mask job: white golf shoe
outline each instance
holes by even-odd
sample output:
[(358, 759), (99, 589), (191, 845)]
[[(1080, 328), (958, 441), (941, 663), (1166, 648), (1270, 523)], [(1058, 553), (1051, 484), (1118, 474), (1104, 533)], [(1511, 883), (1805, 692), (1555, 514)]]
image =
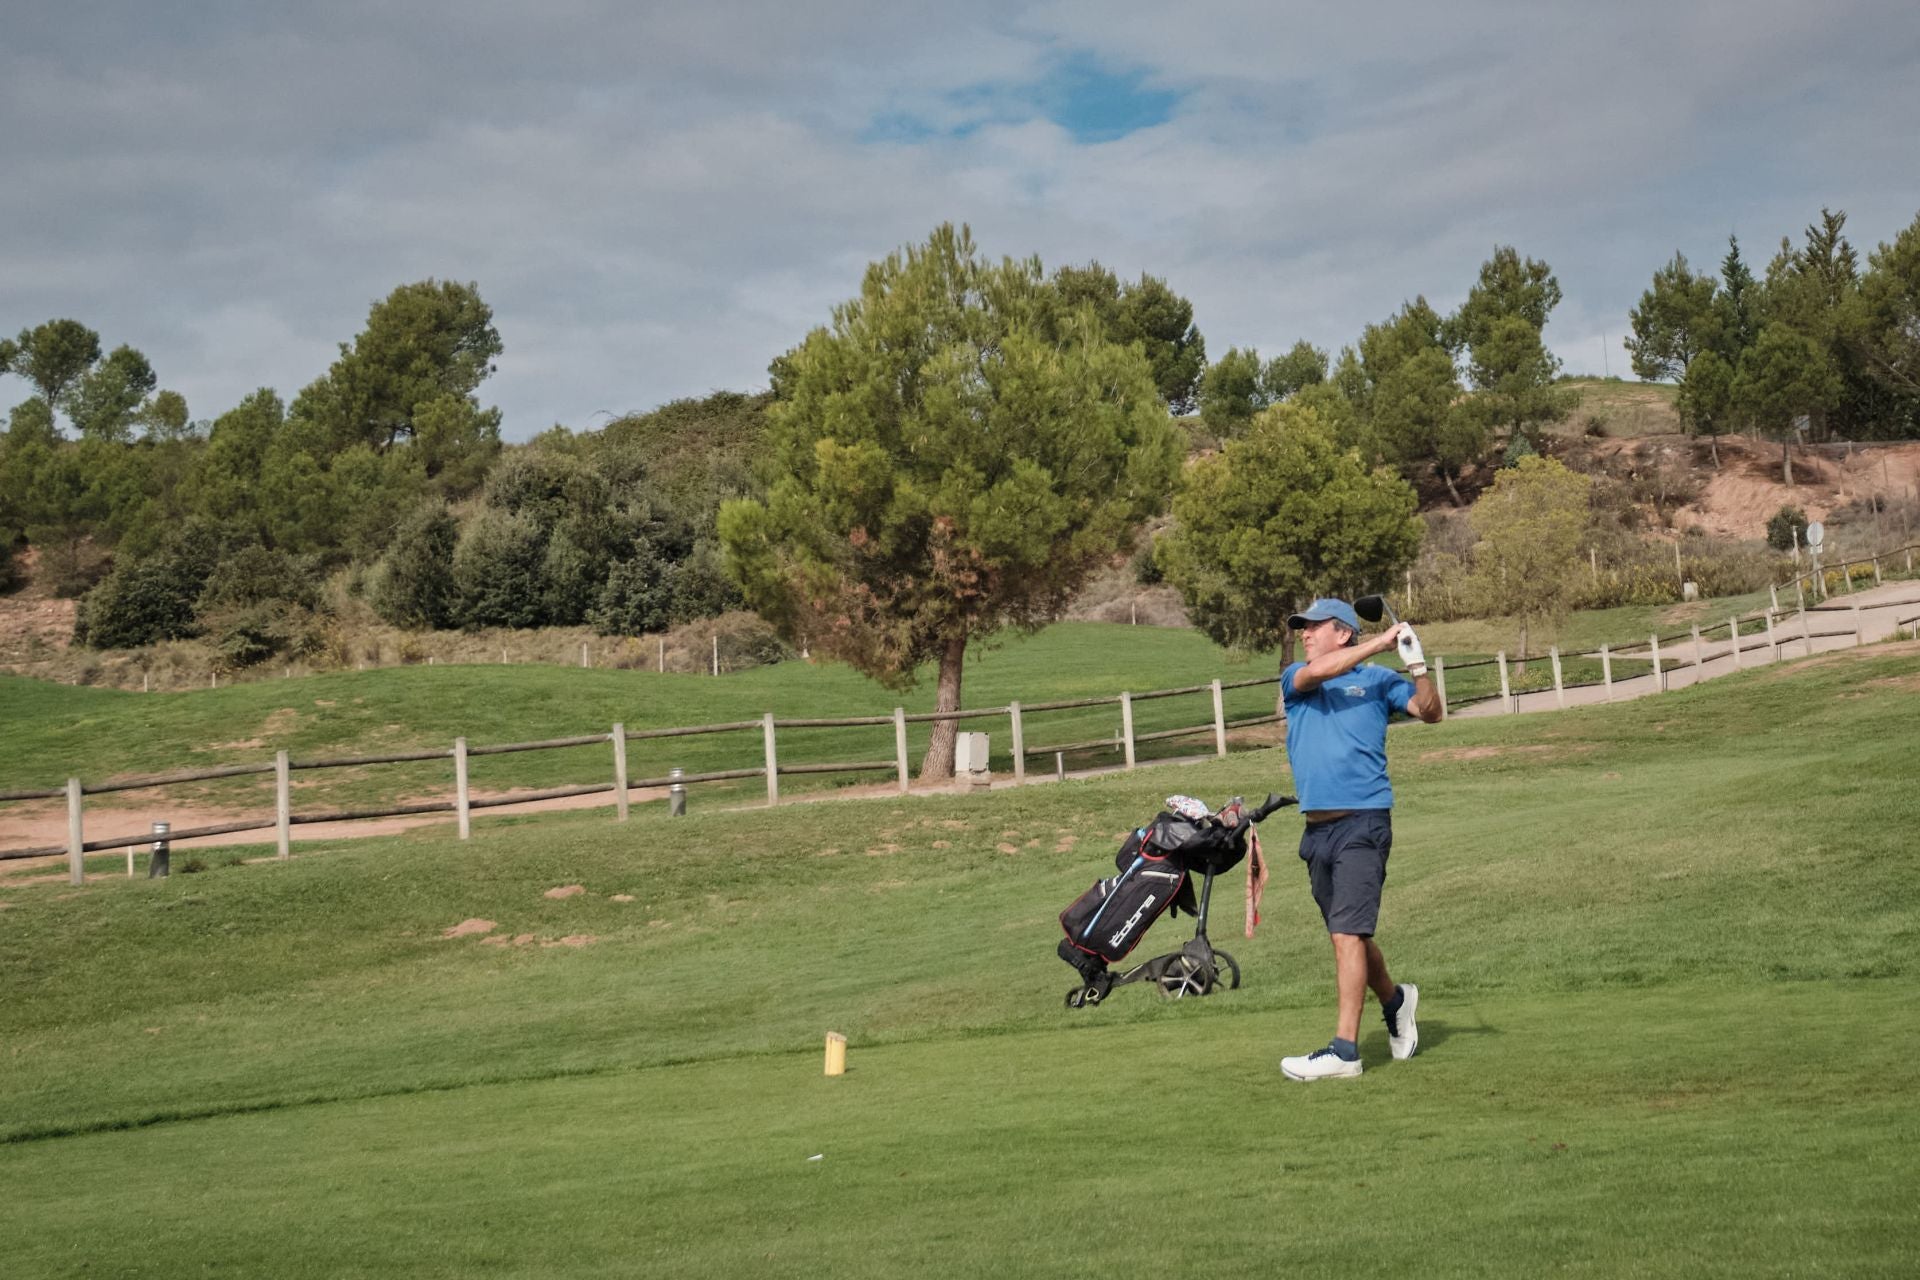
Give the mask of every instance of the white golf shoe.
[(1413, 1056), (1417, 1050), (1418, 1042), (1416, 1015), (1418, 1000), (1418, 989), (1414, 984), (1401, 983), (1399, 987), (1403, 997), (1401, 1007), (1393, 1017), (1388, 1020), (1391, 1057), (1396, 1060), (1404, 1060)]
[(1359, 1059), (1348, 1061), (1338, 1057), (1330, 1046), (1305, 1055), (1284, 1057), (1280, 1064), (1284, 1075), (1291, 1079), (1303, 1081), (1337, 1078), (1357, 1077), (1362, 1074), (1363, 1066)]

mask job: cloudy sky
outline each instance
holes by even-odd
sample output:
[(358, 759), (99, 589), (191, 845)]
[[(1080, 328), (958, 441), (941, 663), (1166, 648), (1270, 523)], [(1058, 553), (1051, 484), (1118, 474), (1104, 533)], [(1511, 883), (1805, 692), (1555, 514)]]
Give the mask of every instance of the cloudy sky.
[[(1566, 295), (1546, 334), (1570, 371), (1625, 374), (1624, 319), (1655, 268), (1677, 249), (1712, 265), (1736, 231), (1756, 269), (1825, 205), (1844, 210), (1863, 253), (1920, 215), (1920, 24), (1909, 0), (1308, 5), (1107, 0), (973, 4), (444, 0), (9, 1), (0, 35), (0, 333), (66, 315), (143, 351), (200, 418), (214, 417), (261, 384), (290, 396), (319, 373), (394, 285), (431, 276), (478, 283), (506, 349), (482, 397), (503, 407), (509, 439), (726, 388), (763, 387), (766, 365), (855, 290), (864, 265), (948, 220), (970, 223), (983, 251), (1159, 275), (1192, 300), (1211, 353), (1246, 344), (1274, 354), (1301, 337), (1334, 350), (1417, 293), (1450, 310), (1498, 242), (1552, 263)], [(25, 383), (5, 379), (0, 401), (24, 399)]]

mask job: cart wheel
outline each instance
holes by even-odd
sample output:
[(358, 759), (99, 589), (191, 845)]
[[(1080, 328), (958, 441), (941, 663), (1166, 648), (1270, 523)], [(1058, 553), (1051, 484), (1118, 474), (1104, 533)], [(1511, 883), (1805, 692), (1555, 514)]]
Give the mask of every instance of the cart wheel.
[(1216, 961), (1216, 991), (1223, 985), (1228, 989), (1237, 989), (1241, 980), (1240, 970), (1234, 958), (1228, 952), (1216, 950), (1214, 954)]
[(1075, 986), (1067, 992), (1065, 999), (1066, 1006), (1071, 1009), (1080, 1009), (1085, 1002), (1087, 988)]
[(1084, 988), (1082, 994), (1084, 1004), (1089, 1007), (1098, 1005), (1106, 996), (1108, 989), (1107, 984), (1093, 983)]
[(1186, 955), (1173, 956), (1158, 977), (1158, 985), (1163, 996), (1170, 999), (1204, 996), (1214, 988), (1218, 981), (1218, 976), (1212, 966)]

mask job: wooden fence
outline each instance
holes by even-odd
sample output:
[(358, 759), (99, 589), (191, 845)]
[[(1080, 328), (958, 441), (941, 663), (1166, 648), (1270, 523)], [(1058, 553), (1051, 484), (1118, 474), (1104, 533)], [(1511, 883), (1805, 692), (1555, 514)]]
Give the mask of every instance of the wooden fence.
[[(84, 855), (151, 844), (157, 837), (152, 832), (89, 841), (85, 838), (85, 796), (269, 773), (274, 776), (274, 817), (171, 830), (164, 836), (168, 844), (241, 832), (274, 830), (280, 858), (289, 857), (292, 826), (439, 813), (454, 813), (461, 839), (470, 837), (472, 810), (612, 792), (618, 821), (628, 818), (630, 792), (763, 777), (768, 805), (779, 803), (781, 776), (892, 772), (902, 793), (911, 787), (907, 725), (1004, 717), (1009, 727), (1014, 783), (1026, 783), (1029, 759), (1118, 749), (1127, 768), (1135, 768), (1139, 744), (1211, 733), (1215, 755), (1225, 756), (1229, 731), (1280, 721), (1275, 713), (1228, 721), (1223, 691), (1276, 684), (1276, 676), (1089, 698), (915, 714), (896, 707), (890, 716), (778, 719), (770, 712), (759, 719), (708, 725), (635, 730), (614, 723), (609, 732), (522, 743), (472, 745), (460, 737), (449, 748), (374, 755), (295, 760), (282, 750), (271, 761), (89, 783), (71, 777), (63, 788), (0, 792), (0, 802), (66, 798), (69, 837), (66, 845), (0, 850), (0, 861), (67, 854), (71, 883), (84, 883)], [(291, 775), (298, 771), (347, 768), (437, 760), (452, 761), (453, 783), (451, 798), (362, 809), (294, 813), (291, 802)], [(488, 797), (470, 796), (467, 761), (476, 756), (575, 748), (603, 743), (611, 746), (611, 775), (606, 781)], [(631, 742), (752, 731), (760, 732), (764, 760), (760, 766), (631, 779), (627, 766), (627, 745)], [(778, 734), (782, 730), (888, 726), (894, 727), (893, 759), (781, 763)], [(1112, 737), (1032, 746), (1025, 743), (1026, 717), (1036, 713), (1114, 706), (1120, 712), (1120, 730)], [(1212, 716), (1207, 722), (1142, 733), (1134, 731), (1134, 706), (1140, 702), (1200, 694), (1211, 694)]]
[[(84, 882), (84, 854), (150, 844), (152, 833), (87, 841), (84, 832), (84, 796), (251, 775), (274, 774), (275, 816), (169, 831), (168, 844), (240, 832), (275, 830), (279, 857), (289, 857), (292, 826), (440, 813), (454, 813), (462, 840), (470, 836), (472, 810), (612, 792), (618, 821), (628, 817), (630, 791), (763, 778), (768, 805), (779, 803), (781, 776), (893, 772), (900, 792), (909, 790), (908, 724), (1006, 718), (1014, 784), (1027, 783), (1029, 759), (1055, 757), (1055, 777), (1064, 777), (1066, 756), (1117, 750), (1126, 769), (1135, 768), (1141, 744), (1211, 734), (1214, 755), (1225, 756), (1229, 731), (1280, 722), (1278, 713), (1227, 720), (1223, 691), (1277, 684), (1278, 675), (1108, 696), (942, 712), (835, 718), (779, 719), (769, 712), (758, 719), (698, 726), (631, 730), (615, 723), (608, 732), (521, 743), (471, 745), (462, 737), (443, 749), (294, 761), (284, 750), (266, 762), (89, 783), (70, 777), (63, 788), (0, 792), (0, 802), (65, 798), (68, 812), (67, 844), (0, 851), (0, 861), (67, 854), (72, 883)], [(1816, 640), (1863, 635), (1857, 605), (1849, 628), (1814, 630), (1810, 619), (1821, 605), (1800, 609), (1796, 628), (1781, 624), (1776, 587), (1772, 608), (1708, 628), (1648, 638), (1646, 643), (1562, 655), (1556, 645), (1544, 655), (1506, 655), (1449, 665), (1437, 654), (1431, 663), (1445, 712), (1496, 699), (1511, 713), (1516, 695), (1552, 689), (1561, 707), (1569, 690), (1602, 686), (1611, 701), (1617, 685), (1650, 677), (1655, 691), (1666, 690), (1673, 673), (1731, 654), (1736, 667), (1758, 650), (1777, 661), (1784, 645), (1812, 654)], [(292, 812), (290, 777), (295, 772), (439, 760), (452, 761), (451, 798), (352, 810)], [(476, 799), (468, 790), (470, 757), (583, 747), (603, 743), (611, 747), (610, 776), (604, 781)], [(631, 779), (627, 766), (628, 743), (756, 730), (762, 739), (761, 765)], [(894, 726), (893, 758), (781, 764), (778, 731), (886, 726)], [(1108, 706), (1119, 709), (1119, 729), (1110, 737), (1028, 745), (1026, 716)], [(1136, 732), (1134, 710), (1137, 703), (1210, 693), (1211, 719), (1151, 732)], [(1883, 578), (1879, 556), (1805, 573), (1790, 582), (1803, 599), (1810, 591), (1825, 599), (1832, 574), (1850, 591), (1854, 576)], [(1517, 666), (1545, 661), (1552, 679), (1516, 680)], [(1709, 655), (1705, 646), (1724, 631), (1729, 649)], [(1895, 620), (1900, 627), (1920, 623), (1919, 617)]]

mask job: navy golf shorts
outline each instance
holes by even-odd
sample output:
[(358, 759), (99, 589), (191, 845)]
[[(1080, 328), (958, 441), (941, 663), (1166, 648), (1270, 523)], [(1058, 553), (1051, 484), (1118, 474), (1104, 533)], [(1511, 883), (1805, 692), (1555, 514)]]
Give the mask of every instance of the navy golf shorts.
[(1375, 932), (1392, 839), (1390, 810), (1358, 810), (1344, 816), (1305, 826), (1298, 855), (1306, 862), (1312, 894), (1330, 934), (1337, 933), (1371, 937)]

